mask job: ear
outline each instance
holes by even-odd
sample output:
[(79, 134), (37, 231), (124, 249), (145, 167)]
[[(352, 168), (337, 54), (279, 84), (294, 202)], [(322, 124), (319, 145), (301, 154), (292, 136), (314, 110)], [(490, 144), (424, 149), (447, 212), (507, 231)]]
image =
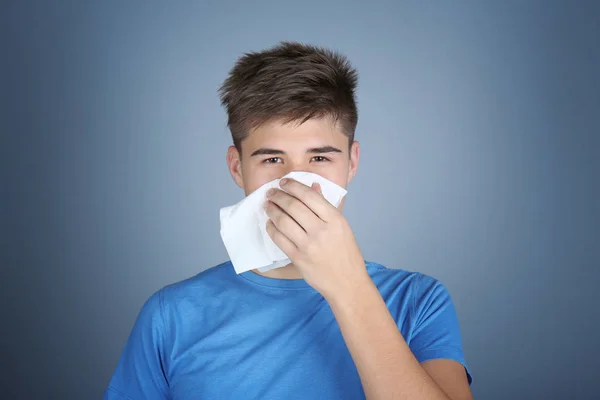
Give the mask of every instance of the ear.
[(232, 145), (228, 149), (226, 158), (229, 170), (230, 173), (235, 182), (239, 187), (243, 189), (244, 185), (241, 164), (241, 156), (239, 152), (236, 147)]
[(348, 181), (347, 179), (348, 185), (352, 181), (356, 174), (358, 170), (359, 161), (360, 157), (360, 145), (358, 141), (354, 141), (350, 149), (350, 164), (348, 174)]

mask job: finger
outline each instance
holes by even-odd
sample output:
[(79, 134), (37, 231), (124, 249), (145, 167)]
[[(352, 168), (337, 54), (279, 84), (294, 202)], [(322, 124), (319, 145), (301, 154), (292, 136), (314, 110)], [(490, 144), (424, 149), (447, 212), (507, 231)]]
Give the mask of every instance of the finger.
[(311, 187), (312, 188), (318, 193), (322, 195), (322, 189), (320, 184), (316, 182), (314, 182)]
[(267, 201), (265, 204), (265, 210), (269, 218), (277, 229), (281, 233), (292, 242), (295, 246), (300, 247), (305, 241), (307, 233), (303, 228), (293, 217), (289, 215), (275, 203), (271, 201)]
[(322, 220), (325, 221), (331, 220), (338, 210), (332, 205), (320, 194), (313, 189), (295, 180), (287, 178), (279, 182), (283, 190), (299, 200), (303, 203)]
[[(290, 194), (276, 188), (274, 191), (267, 195), (268, 199), (275, 204), (284, 212), (296, 221), (303, 230), (307, 232), (311, 232), (318, 227), (317, 226), (323, 222), (308, 206), (298, 199)], [(319, 196), (315, 191), (314, 196)], [(309, 190), (313, 190), (307, 187), (305, 187)]]
[(275, 244), (291, 259), (293, 258), (297, 251), (297, 248), (294, 243), (283, 234), (274, 224), (272, 220), (268, 220), (266, 224), (266, 230), (269, 235)]

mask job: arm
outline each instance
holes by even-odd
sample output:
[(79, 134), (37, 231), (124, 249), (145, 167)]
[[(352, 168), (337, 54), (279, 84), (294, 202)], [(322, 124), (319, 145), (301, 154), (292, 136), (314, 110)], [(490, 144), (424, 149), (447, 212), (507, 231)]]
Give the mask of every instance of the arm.
[(339, 211), (322, 197), (318, 185), (309, 187), (291, 179), (284, 179), (279, 183), (284, 190), (271, 190), (267, 195), (266, 211), (269, 218), (266, 228), (273, 241), (287, 254), (309, 284), (323, 295), (330, 305), (358, 370), (365, 392), (370, 400), (391, 399), (442, 399), (446, 400), (471, 399), (469, 387), (465, 382), (464, 369), (458, 362), (435, 360), (421, 366), (420, 362), (443, 358), (462, 359), (458, 324), (452, 303), (441, 285), (417, 284), (411, 298), (416, 300), (411, 308), (414, 324), (408, 343), (402, 335), (365, 268), (364, 260), (347, 221)]
[(341, 292), (327, 299), (337, 320), (344, 338), (358, 370), (368, 400), (391, 399), (413, 399), (468, 400), (472, 399), (464, 368), (461, 364), (455, 361), (440, 359), (428, 361), (421, 365), (412, 352), (399, 330), (379, 292), (367, 275), (352, 291)]
[(164, 326), (161, 307), (161, 292), (157, 292), (147, 300), (139, 314), (125, 346), (115, 371), (103, 396), (103, 400), (129, 400), (134, 399), (163, 400), (168, 398), (168, 385), (165, 372), (163, 368), (164, 364), (162, 350), (164, 346)]

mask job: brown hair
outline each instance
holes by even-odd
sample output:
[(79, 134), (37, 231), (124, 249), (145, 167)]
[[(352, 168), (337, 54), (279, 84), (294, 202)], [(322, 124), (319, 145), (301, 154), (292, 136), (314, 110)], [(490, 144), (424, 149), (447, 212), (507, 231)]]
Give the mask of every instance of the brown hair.
[(240, 57), (219, 90), (222, 105), (227, 109), (228, 123), (235, 147), (241, 152), (241, 143), (252, 130), (273, 119), (281, 119), (285, 123), (296, 121), (302, 123), (312, 118), (332, 117), (334, 121), (339, 122), (344, 133), (352, 145), (358, 117), (355, 95), (358, 75), (345, 56), (325, 48), (293, 42), (281, 42), (274, 47), (258, 52), (247, 53)]

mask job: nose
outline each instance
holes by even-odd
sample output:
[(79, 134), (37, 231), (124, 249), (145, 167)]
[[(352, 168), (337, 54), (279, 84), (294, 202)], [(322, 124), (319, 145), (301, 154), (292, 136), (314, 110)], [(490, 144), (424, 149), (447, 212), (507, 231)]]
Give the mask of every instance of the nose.
[(301, 160), (299, 161), (289, 160), (286, 166), (286, 168), (284, 168), (284, 175), (286, 175), (292, 172), (311, 172), (310, 169), (309, 163), (306, 161)]

